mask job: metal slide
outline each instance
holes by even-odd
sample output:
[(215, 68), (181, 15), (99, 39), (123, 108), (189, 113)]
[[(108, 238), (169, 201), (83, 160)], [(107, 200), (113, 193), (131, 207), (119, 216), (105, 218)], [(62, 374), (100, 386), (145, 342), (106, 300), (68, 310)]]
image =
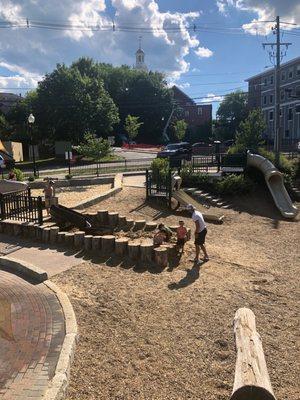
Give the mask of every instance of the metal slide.
[(260, 170), (264, 175), (266, 183), (269, 189), (275, 203), (277, 207), (283, 216), (291, 219), (296, 217), (298, 210), (293, 204), (287, 191), (284, 185), (282, 175), (271, 162), (264, 157), (256, 154), (251, 154), (249, 151), (247, 154), (247, 166), (251, 166), (256, 168)]
[(223, 221), (224, 215), (211, 214), (207, 213), (207, 209), (203, 207), (203, 206), (181, 189), (173, 192), (172, 197), (178, 201), (182, 206), (187, 206), (185, 205), (192, 204), (195, 208), (196, 210), (200, 211), (203, 215), (204, 219), (209, 222), (222, 223)]

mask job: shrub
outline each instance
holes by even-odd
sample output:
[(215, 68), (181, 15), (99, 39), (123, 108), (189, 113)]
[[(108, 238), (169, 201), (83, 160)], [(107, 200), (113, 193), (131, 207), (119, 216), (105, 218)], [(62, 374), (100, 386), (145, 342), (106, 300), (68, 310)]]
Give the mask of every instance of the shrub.
[(15, 168), (11, 171), (15, 174), (17, 182), (18, 181), (23, 181), (24, 179), (24, 175), (22, 171), (19, 169)]
[(68, 174), (64, 177), (69, 180), (72, 179), (73, 175), (72, 174)]
[(190, 167), (186, 167), (182, 169), (180, 174), (183, 180), (183, 185), (186, 186), (193, 187), (193, 186), (201, 189), (205, 189), (209, 190), (213, 187), (212, 183), (211, 183), (208, 175), (203, 173), (193, 173), (191, 168)]
[(162, 158), (157, 158), (153, 160), (151, 164), (151, 169), (153, 173), (153, 180), (156, 182), (160, 177), (160, 180), (165, 179), (167, 178), (169, 169), (170, 168), (169, 161), (168, 159)]
[(35, 179), (35, 177), (33, 176), (29, 176), (28, 179), (29, 182), (33, 182)]
[(225, 177), (220, 180), (215, 182), (215, 186), (216, 192), (220, 194), (226, 195), (233, 194), (231, 195), (240, 194), (244, 194), (249, 193), (253, 191), (255, 187), (255, 185), (253, 181), (247, 177), (245, 177), (242, 175), (233, 175), (233, 174)]

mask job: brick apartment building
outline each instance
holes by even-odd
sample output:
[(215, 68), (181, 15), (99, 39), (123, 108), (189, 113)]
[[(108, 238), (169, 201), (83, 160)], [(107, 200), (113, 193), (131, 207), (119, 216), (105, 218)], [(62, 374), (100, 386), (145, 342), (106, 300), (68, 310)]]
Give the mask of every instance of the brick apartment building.
[(182, 116), (188, 125), (188, 128), (193, 132), (199, 132), (199, 142), (201, 139), (201, 127), (206, 129), (211, 126), (212, 120), (212, 104), (207, 104), (199, 105), (192, 99), (182, 91), (176, 86), (173, 86), (174, 99), (176, 103), (182, 111)]
[[(280, 74), (280, 88), (281, 118), (280, 118), (283, 141), (295, 142), (300, 140), (300, 56), (281, 65)], [(262, 73), (247, 79), (249, 96), (249, 109), (260, 108), (264, 115), (267, 127), (265, 134), (268, 141), (273, 142), (274, 138), (275, 108), (275, 69), (273, 68)]]

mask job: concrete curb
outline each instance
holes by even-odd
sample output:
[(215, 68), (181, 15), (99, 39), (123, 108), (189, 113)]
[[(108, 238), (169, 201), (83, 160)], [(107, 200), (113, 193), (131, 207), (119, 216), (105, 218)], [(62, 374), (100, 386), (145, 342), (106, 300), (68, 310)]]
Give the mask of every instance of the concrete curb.
[(17, 272), (28, 278), (32, 279), (37, 282), (43, 282), (48, 279), (48, 276), (46, 272), (38, 267), (34, 266), (34, 265), (15, 258), (5, 256), (1, 256), (0, 259), (0, 265), (14, 272)]
[(65, 322), (65, 328), (66, 332), (64, 340), (57, 365), (55, 370), (55, 374), (51, 381), (43, 398), (46, 400), (60, 400), (65, 399), (70, 375), (70, 370), (73, 359), (76, 346), (76, 342), (78, 337), (78, 330), (76, 318), (73, 308), (67, 295), (52, 282), (48, 280), (43, 283), (53, 292), (54, 292), (58, 299), (64, 312)]
[(84, 209), (87, 207), (89, 207), (98, 203), (118, 193), (122, 190), (123, 178), (123, 174), (119, 173), (115, 175), (114, 182), (114, 187), (111, 189), (103, 193), (102, 194), (89, 199), (82, 202), (71, 208), (76, 209)]

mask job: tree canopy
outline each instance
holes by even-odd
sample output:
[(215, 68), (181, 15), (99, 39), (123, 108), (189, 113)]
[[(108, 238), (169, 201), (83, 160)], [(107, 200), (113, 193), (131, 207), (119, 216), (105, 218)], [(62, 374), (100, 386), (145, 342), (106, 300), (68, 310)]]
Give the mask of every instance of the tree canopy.
[(187, 126), (188, 126), (184, 119), (180, 120), (177, 120), (173, 125), (174, 129), (174, 133), (177, 140), (182, 141), (184, 138), (186, 134)]
[(125, 120), (125, 125), (124, 127), (127, 133), (130, 140), (132, 140), (136, 138), (139, 132), (139, 128), (144, 124), (141, 122), (139, 122), (139, 117), (131, 116), (133, 115), (128, 115)]

